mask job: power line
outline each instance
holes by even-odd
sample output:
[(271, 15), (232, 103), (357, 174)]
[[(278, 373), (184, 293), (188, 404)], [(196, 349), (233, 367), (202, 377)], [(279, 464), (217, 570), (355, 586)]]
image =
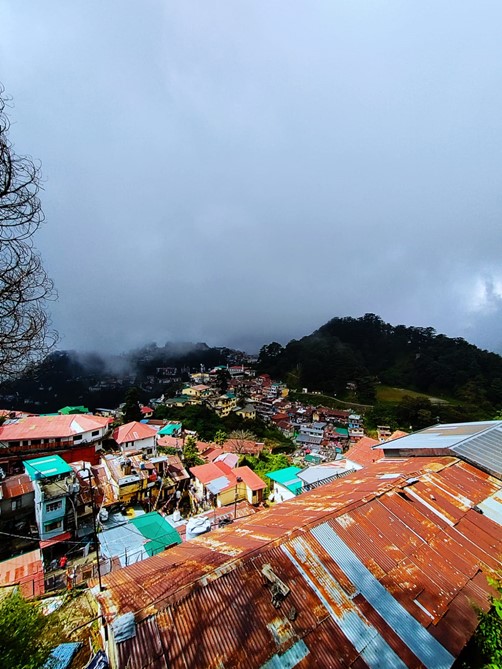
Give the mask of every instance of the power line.
[[(2, 531), (0, 531), (0, 535), (10, 536), (16, 538), (26, 539), (26, 540), (43, 542), (44, 540), (39, 537), (28, 536)], [(81, 546), (83, 545), (82, 542), (73, 541), (69, 540), (65, 540), (65, 543), (77, 544)]]

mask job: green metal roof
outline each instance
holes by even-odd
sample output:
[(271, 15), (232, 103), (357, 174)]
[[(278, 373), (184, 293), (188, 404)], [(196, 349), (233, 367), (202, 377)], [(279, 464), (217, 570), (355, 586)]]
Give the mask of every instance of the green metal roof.
[(24, 468), (31, 480), (38, 480), (71, 473), (73, 470), (59, 455), (53, 455), (30, 460), (28, 461), (23, 461)]
[(87, 414), (89, 413), (89, 409), (84, 406), (81, 405), (77, 406), (70, 406), (62, 407), (64, 408), (58, 410), (58, 413), (62, 415), (77, 414)]
[(335, 431), (336, 431), (337, 434), (344, 437), (348, 437), (348, 429), (339, 427), (337, 427)]
[(320, 463), (322, 459), (319, 455), (311, 454), (307, 454), (304, 459), (305, 459), (306, 462), (311, 462), (317, 464), (319, 464)]
[(149, 556), (155, 555), (161, 552), (171, 545), (183, 543), (178, 531), (158, 512), (152, 512), (136, 517), (129, 522), (136, 527), (146, 539), (151, 539), (144, 546)]
[(286, 468), (267, 473), (266, 476), (272, 480), (289, 489), (292, 493), (302, 488), (302, 481), (297, 476), (298, 473), (303, 470), (299, 467), (291, 466)]

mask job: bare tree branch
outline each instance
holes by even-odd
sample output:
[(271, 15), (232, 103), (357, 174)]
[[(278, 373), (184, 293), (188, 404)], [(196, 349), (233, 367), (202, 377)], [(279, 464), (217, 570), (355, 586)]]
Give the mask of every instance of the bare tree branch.
[(39, 168), (30, 157), (16, 155), (8, 138), (9, 120), (4, 110), (7, 102), (3, 88), (0, 84), (0, 380), (17, 374), (29, 365), (43, 358), (56, 343), (58, 334), (52, 330), (50, 318), (47, 309), (47, 301), (57, 297), (52, 280), (46, 274), (39, 254), (33, 246), (33, 236), (44, 221), (44, 216), (38, 194), (41, 188)]

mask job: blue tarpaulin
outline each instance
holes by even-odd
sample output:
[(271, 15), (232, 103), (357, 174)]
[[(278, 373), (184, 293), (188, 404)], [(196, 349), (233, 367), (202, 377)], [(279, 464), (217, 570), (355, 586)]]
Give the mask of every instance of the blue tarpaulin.
[(72, 643), (65, 643), (61, 644), (54, 649), (44, 665), (44, 669), (68, 669), (70, 666), (75, 655), (82, 644), (78, 642), (74, 642)]

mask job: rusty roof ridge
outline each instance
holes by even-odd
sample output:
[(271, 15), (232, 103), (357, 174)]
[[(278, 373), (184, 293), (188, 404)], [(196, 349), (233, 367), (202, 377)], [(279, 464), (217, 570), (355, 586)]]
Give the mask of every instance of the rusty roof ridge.
[[(199, 576), (192, 581), (182, 585), (168, 595), (162, 595), (137, 609), (133, 612), (135, 617), (142, 612), (152, 607), (152, 613), (146, 616), (148, 618), (186, 597), (199, 588), (205, 587), (225, 575), (234, 571), (245, 558), (252, 560), (267, 547), (272, 548), (287, 540), (306, 532), (323, 523), (329, 517), (334, 517), (339, 512), (346, 513), (348, 508), (356, 508), (382, 496), (397, 487), (406, 487), (406, 479), (410, 479), (410, 474), (400, 476), (401, 486), (398, 481), (386, 483), (378, 490), (340, 508), (328, 510), (317, 518), (309, 521), (303, 526), (289, 529), (279, 537), (266, 540), (258, 547), (245, 550), (235, 556), (231, 556), (220, 565)], [(204, 536), (182, 544), (183, 549), (192, 548), (206, 548)], [(241, 529), (230, 526), (217, 531), (224, 533), (232, 533)], [(452, 462), (446, 462), (441, 469), (452, 466), (458, 462), (459, 458), (451, 458)], [(321, 490), (318, 488), (304, 494), (314, 497)], [(426, 474), (428, 470), (418, 469), (411, 477), (415, 474), (422, 476)], [(183, 565), (181, 560), (170, 565), (172, 567)], [(208, 551), (224, 555), (221, 551), (212, 551), (207, 547)], [(274, 509), (267, 509), (264, 513), (269, 514)], [(287, 504), (296, 500), (294, 498), (283, 503)], [(346, 481), (351, 475), (341, 479)], [(142, 586), (144, 592), (149, 592)], [(161, 553), (155, 557), (162, 557)], [(253, 518), (257, 517), (253, 513)]]

